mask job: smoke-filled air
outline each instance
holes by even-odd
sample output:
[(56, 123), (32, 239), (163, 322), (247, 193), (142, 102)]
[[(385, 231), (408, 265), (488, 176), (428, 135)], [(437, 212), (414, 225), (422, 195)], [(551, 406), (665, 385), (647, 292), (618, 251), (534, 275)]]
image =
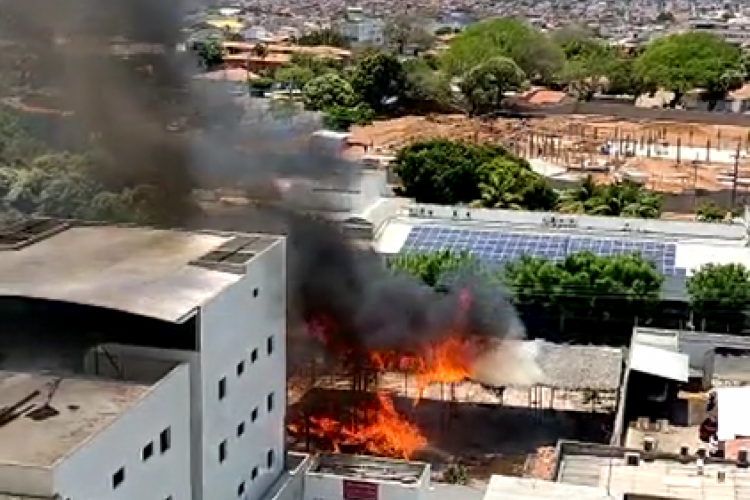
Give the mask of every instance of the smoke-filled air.
[[(301, 213), (284, 202), (283, 191), (295, 183), (349, 184), (357, 181), (358, 167), (338, 159), (311, 154), (308, 135), (320, 125), (313, 114), (304, 112), (294, 119), (273, 119), (266, 108), (249, 98), (194, 83), (197, 65), (190, 53), (175, 49), (182, 41), (181, 26), (187, 6), (176, 1), (132, 0), (110, 3), (93, 0), (42, 1), (38, 0), (0, 0), (0, 38), (10, 42), (3, 63), (22, 76), (22, 85), (51, 92), (65, 115), (52, 135), (59, 145), (93, 150), (96, 180), (116, 190), (149, 186), (153, 193), (146, 204), (155, 225), (261, 232), (285, 231), (288, 235), (291, 314), (303, 322), (312, 337), (325, 343), (331, 352), (355, 353), (418, 353), (420, 359), (441, 363), (438, 349), (451, 339), (450, 356), (465, 354), (469, 373), (459, 374), (493, 385), (535, 382), (541, 375), (534, 365), (534, 353), (516, 341), (523, 338), (523, 328), (512, 307), (496, 289), (486, 289), (478, 277), (460, 276), (447, 291), (436, 292), (411, 277), (388, 272), (380, 256), (350, 246), (335, 223)], [(226, 213), (208, 211), (196, 201), (196, 191), (221, 187), (239, 188), (253, 200), (252, 208)], [(125, 54), (113, 56), (116, 47)]]

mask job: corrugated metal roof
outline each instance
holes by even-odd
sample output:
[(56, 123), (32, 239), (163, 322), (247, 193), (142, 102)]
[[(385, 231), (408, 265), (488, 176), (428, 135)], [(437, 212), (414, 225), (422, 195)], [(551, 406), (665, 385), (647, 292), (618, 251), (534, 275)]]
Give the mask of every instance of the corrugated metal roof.
[(665, 330), (640, 327), (636, 327), (634, 331), (631, 344), (633, 345), (637, 344), (650, 346), (664, 349), (676, 352), (680, 352), (679, 345), (679, 332), (675, 330)]
[(494, 475), (491, 479), (483, 500), (524, 500), (528, 499), (541, 500), (584, 500), (621, 499), (623, 496), (608, 496), (604, 490), (593, 487), (523, 478)]
[(652, 375), (663, 378), (683, 382), (687, 382), (689, 378), (689, 357), (684, 354), (666, 349), (637, 343), (632, 346), (630, 357), (630, 370)]

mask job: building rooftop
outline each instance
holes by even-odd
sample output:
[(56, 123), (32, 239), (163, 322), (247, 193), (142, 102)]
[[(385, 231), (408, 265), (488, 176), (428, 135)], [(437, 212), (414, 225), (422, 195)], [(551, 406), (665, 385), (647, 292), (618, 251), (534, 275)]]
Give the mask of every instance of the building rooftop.
[(428, 465), (419, 462), (407, 461), (377, 457), (339, 454), (321, 454), (315, 458), (308, 473), (337, 475), (355, 479), (365, 479), (378, 481), (395, 482), (406, 484), (415, 484), (421, 481), (428, 469)]
[(492, 475), (483, 500), (582, 500), (621, 499), (624, 495), (609, 495), (602, 489), (589, 486), (561, 483), (526, 478)]
[(0, 464), (9, 465), (48, 467), (53, 465), (110, 424), (145, 395), (151, 387), (127, 382), (76, 378), (60, 378), (42, 375), (1, 371), (0, 376)]
[[(663, 255), (655, 256), (657, 266), (668, 274), (682, 277), (691, 275), (693, 271), (708, 263), (741, 263), (750, 260), (750, 248), (745, 245), (745, 228), (739, 224), (716, 224), (682, 221), (650, 220), (532, 212), (478, 209), (413, 204), (392, 215), (379, 230), (375, 248), (382, 253), (393, 254), (408, 250), (419, 250), (426, 243), (411, 233), (422, 228), (437, 228), (446, 232), (426, 242), (432, 250), (448, 249), (468, 251), (482, 257), (484, 252), (493, 251), (493, 257), (514, 258), (509, 250), (520, 250), (516, 241), (512, 249), (494, 242), (492, 235), (497, 234), (522, 236), (534, 240), (520, 242), (524, 254), (557, 258), (566, 253), (552, 255), (550, 250), (560, 250), (559, 240), (550, 242), (547, 238), (572, 239), (564, 248), (569, 252), (588, 249), (596, 253), (611, 254), (641, 251), (648, 253), (651, 246), (665, 246)], [(460, 231), (474, 231), (468, 236)]]
[(536, 360), (546, 379), (543, 385), (550, 387), (573, 390), (617, 390), (620, 386), (624, 357), (622, 349), (598, 346), (561, 345), (540, 341), (529, 341), (536, 346)]
[[(750, 470), (727, 464), (709, 463), (705, 465), (703, 474), (699, 475), (695, 462), (687, 463), (666, 459), (658, 459), (651, 461), (642, 460), (638, 466), (626, 465), (624, 458), (589, 455), (564, 455), (560, 460), (558, 480), (563, 483), (594, 487), (618, 496), (628, 493), (632, 494), (651, 495), (658, 498), (673, 498), (683, 500), (750, 500)], [(718, 479), (719, 470), (725, 470), (726, 478), (723, 482)]]
[[(131, 227), (90, 226), (86, 227), (71, 227), (18, 248), (6, 249), (0, 260), (0, 296), (40, 298), (108, 308), (171, 322), (180, 322), (190, 315), (193, 311), (239, 279), (238, 273), (224, 272), (216, 263), (232, 264), (239, 247), (235, 243), (240, 237)], [(266, 248), (275, 238), (264, 238)], [(5, 233), (0, 235), (1, 244)], [(234, 244), (237, 248), (227, 249)]]

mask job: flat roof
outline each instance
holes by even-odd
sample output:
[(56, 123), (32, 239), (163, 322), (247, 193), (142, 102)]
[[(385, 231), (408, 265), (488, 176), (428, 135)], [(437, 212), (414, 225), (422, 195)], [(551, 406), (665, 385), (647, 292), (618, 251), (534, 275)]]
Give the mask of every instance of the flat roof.
[(307, 473), (316, 474), (326, 474), (346, 477), (353, 479), (393, 482), (404, 484), (417, 484), (422, 478), (428, 467), (425, 463), (410, 461), (368, 456), (340, 454), (320, 454), (315, 458)]
[(172, 322), (179, 322), (200, 306), (240, 279), (239, 275), (189, 264), (234, 238), (229, 236), (143, 228), (110, 226), (89, 226), (85, 227), (72, 227), (20, 249), (4, 251), (0, 260), (0, 296), (15, 296), (62, 301), (112, 309)]
[[(561, 458), (558, 481), (565, 483), (594, 487), (608, 491), (613, 495), (634, 494), (649, 495), (659, 498), (672, 498), (684, 500), (744, 500), (750, 497), (750, 470), (739, 468), (733, 465), (712, 463), (704, 464), (704, 475), (698, 475), (695, 462), (684, 464), (676, 460), (658, 459), (651, 461), (641, 461), (639, 466), (627, 466), (623, 457), (611, 457), (588, 455), (565, 455)], [(725, 482), (719, 482), (716, 477), (719, 470), (727, 472)]]
[(624, 357), (623, 349), (603, 346), (556, 344), (544, 341), (525, 341), (534, 345), (536, 352), (536, 361), (546, 378), (542, 385), (550, 387), (573, 390), (616, 390), (620, 386)]
[(595, 227), (550, 228), (540, 223), (536, 224), (513, 222), (493, 222), (482, 220), (461, 220), (446, 218), (428, 218), (399, 215), (388, 220), (379, 231), (375, 247), (380, 253), (393, 254), (401, 252), (412, 229), (421, 226), (438, 227), (448, 229), (460, 229), (493, 233), (511, 233), (515, 234), (569, 236), (584, 238), (642, 241), (655, 241), (676, 245), (675, 268), (686, 270), (688, 276), (703, 265), (710, 263), (717, 264), (744, 263), (750, 261), (750, 247), (745, 246), (744, 240), (740, 237), (712, 237), (696, 234), (676, 233), (661, 233), (654, 231), (632, 231), (624, 232), (615, 228)]
[(687, 355), (671, 350), (640, 343), (633, 343), (630, 353), (630, 369), (642, 373), (666, 379), (681, 382), (687, 382), (689, 378), (689, 358)]
[[(105, 428), (136, 403), (150, 390), (150, 386), (128, 382), (78, 378), (65, 378), (36, 374), (0, 371), (0, 406), (4, 411), (11, 407), (13, 418), (4, 415), (0, 422), (0, 464), (7, 465), (50, 467)], [(49, 405), (54, 411), (46, 412), (44, 404), (52, 393)]]
[(512, 477), (492, 475), (483, 500), (581, 500), (622, 499), (624, 495), (607, 495), (606, 491), (596, 487), (578, 485), (539, 480), (531, 478)]

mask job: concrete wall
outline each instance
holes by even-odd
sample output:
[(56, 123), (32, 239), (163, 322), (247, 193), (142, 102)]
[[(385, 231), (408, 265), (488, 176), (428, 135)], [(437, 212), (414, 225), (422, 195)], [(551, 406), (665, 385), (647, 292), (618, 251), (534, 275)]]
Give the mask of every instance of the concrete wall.
[(594, 234), (600, 232), (623, 231), (636, 237), (640, 232), (643, 236), (653, 233), (683, 237), (692, 237), (740, 240), (745, 236), (744, 226), (724, 224), (683, 221), (667, 221), (655, 219), (643, 219), (581, 215), (567, 215), (549, 212), (534, 212), (488, 209), (472, 209), (465, 207), (456, 207), (421, 204), (413, 204), (408, 207), (409, 216), (414, 217), (458, 222), (463, 221), (481, 221), (486, 223), (507, 224), (534, 227), (550, 227), (544, 223), (554, 217), (558, 222), (562, 220), (571, 223), (569, 227)]
[[(177, 367), (165, 378), (159, 382), (133, 407), (107, 428), (53, 467), (55, 492), (60, 494), (62, 498), (81, 499), (131, 500), (136, 498), (175, 499), (192, 499), (190, 480), (190, 379), (188, 366), (183, 364)], [(113, 482), (113, 476), (119, 471), (124, 471), (124, 479), (117, 487)], [(143, 457), (143, 450), (148, 445), (153, 445), (153, 455), (148, 458)], [(168, 435), (168, 446), (162, 450), (161, 435), (165, 431)]]
[[(200, 316), (200, 349), (201, 357), (200, 404), (202, 411), (202, 435), (194, 439), (202, 444), (193, 451), (201, 462), (201, 495), (195, 496), (197, 500), (233, 500), (239, 498), (258, 499), (271, 487), (283, 471), (286, 365), (286, 262), (285, 239), (280, 239), (247, 263), (246, 272), (242, 279), (202, 308)], [(273, 403), (269, 409), (269, 397)], [(272, 348), (269, 354), (269, 341)]]
[(274, 484), (264, 496), (264, 500), (302, 500), (304, 495), (304, 477), (311, 464), (311, 456), (301, 453), (296, 453), (292, 452), (287, 455), (287, 462), (294, 461), (295, 464), (287, 463), (287, 469), (277, 480)]
[(0, 485), (2, 485), (0, 493), (14, 495), (27, 495), (33, 497), (37, 496), (42, 497), (51, 497), (55, 492), (53, 475), (51, 470), (47, 468), (6, 464), (0, 465)]
[(573, 102), (560, 105), (541, 107), (522, 104), (516, 104), (511, 107), (511, 112), (535, 116), (562, 115), (574, 114), (585, 115), (597, 115), (612, 116), (624, 119), (639, 120), (666, 121), (688, 123), (717, 124), (741, 126), (750, 126), (750, 115), (735, 113), (721, 113), (693, 110), (686, 110), (651, 108), (642, 108), (627, 104), (596, 102)]
[(304, 487), (304, 500), (345, 500), (344, 493), (344, 481), (349, 480), (370, 485), (377, 488), (377, 500), (419, 500), (427, 497), (425, 486), (419, 483), (410, 485), (390, 482), (359, 479), (355, 477), (349, 478), (328, 474), (309, 473), (305, 476)]

